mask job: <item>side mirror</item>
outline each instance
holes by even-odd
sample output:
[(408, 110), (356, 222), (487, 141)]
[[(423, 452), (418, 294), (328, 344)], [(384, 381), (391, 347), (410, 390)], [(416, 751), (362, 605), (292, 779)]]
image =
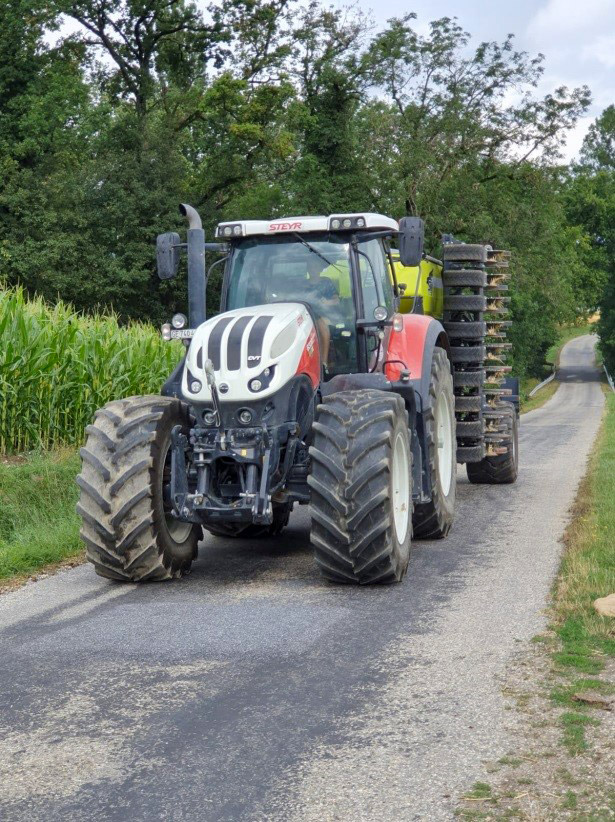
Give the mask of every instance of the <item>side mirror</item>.
[(173, 278), (177, 273), (179, 264), (180, 250), (180, 235), (175, 232), (166, 233), (158, 235), (156, 244), (157, 272), (160, 279), (164, 280)]
[(415, 267), (420, 265), (423, 253), (424, 237), (424, 222), (421, 218), (415, 217), (402, 217), (399, 222), (399, 245), (400, 261), (404, 267)]

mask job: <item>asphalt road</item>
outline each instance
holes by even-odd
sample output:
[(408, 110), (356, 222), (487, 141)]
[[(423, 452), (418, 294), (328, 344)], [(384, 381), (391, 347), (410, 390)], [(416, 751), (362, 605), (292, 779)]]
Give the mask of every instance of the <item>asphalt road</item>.
[(62, 573), (0, 597), (0, 819), (7, 820), (274, 820), (451, 820), (455, 797), (475, 781), (482, 760), (503, 755), (511, 716), (500, 684), (517, 647), (544, 626), (543, 610), (561, 549), (559, 540), (601, 416), (603, 397), (593, 363), (593, 337), (581, 337), (567, 344), (561, 359), (561, 386), (549, 404), (521, 418), (521, 477), (515, 486), (471, 486), (460, 472), (457, 518), (448, 540), (416, 542), (407, 580), (399, 586), (373, 589), (329, 586), (320, 580), (310, 555), (306, 509), (298, 509), (282, 538), (262, 543), (208, 539), (190, 576), (180, 581), (148, 586), (117, 586), (97, 578), (89, 565)]

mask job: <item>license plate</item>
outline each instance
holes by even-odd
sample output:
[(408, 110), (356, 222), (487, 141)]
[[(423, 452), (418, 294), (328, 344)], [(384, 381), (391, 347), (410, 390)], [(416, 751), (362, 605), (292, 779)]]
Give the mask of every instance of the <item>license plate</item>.
[(189, 339), (193, 337), (195, 333), (195, 329), (172, 329), (170, 333), (171, 339)]

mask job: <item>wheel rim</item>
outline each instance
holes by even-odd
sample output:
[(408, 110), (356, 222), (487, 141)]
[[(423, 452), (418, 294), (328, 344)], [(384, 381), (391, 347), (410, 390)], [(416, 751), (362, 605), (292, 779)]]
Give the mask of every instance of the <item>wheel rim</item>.
[(392, 481), (392, 500), (394, 525), (397, 539), (400, 544), (404, 542), (408, 533), (410, 504), (409, 453), (406, 439), (400, 431), (395, 438), (393, 450)]
[(167, 445), (164, 457), (164, 463), (161, 478), (161, 486), (160, 490), (163, 506), (165, 527), (172, 540), (178, 544), (182, 544), (186, 542), (190, 536), (193, 527), (192, 523), (182, 521), (172, 516), (172, 506), (170, 500), (171, 460), (171, 445), (170, 441)]
[(453, 475), (453, 430), (451, 418), (451, 407), (448, 395), (442, 390), (437, 399), (435, 412), (436, 444), (438, 477), (443, 494), (447, 496), (451, 487)]

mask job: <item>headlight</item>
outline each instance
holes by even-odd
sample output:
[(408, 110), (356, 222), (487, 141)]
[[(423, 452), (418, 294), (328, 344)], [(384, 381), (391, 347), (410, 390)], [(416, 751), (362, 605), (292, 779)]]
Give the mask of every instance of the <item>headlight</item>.
[(384, 306), (377, 306), (374, 310), (373, 314), (375, 321), (381, 322), (385, 321), (388, 317), (388, 309)]
[(174, 329), (181, 329), (187, 327), (187, 320), (186, 316), (181, 313), (176, 313), (172, 318), (171, 323)]
[(262, 382), (258, 379), (254, 379), (250, 381), (249, 386), (250, 390), (256, 392), (260, 391), (262, 387)]
[(162, 339), (166, 341), (171, 341), (171, 325), (168, 323), (166, 323), (161, 326), (161, 331)]
[(190, 383), (190, 391), (195, 394), (200, 392), (202, 388), (202, 384), (199, 380), (195, 380)]

